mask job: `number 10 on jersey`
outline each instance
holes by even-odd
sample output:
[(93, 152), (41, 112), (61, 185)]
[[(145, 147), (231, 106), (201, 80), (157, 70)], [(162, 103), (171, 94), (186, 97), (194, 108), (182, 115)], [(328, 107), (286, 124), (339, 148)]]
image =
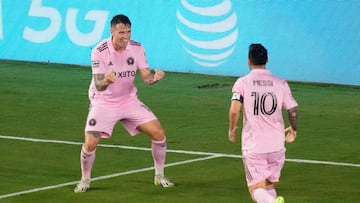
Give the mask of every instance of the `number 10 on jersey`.
[(254, 115), (259, 115), (259, 110), (264, 115), (270, 115), (274, 113), (277, 107), (277, 99), (276, 95), (272, 92), (267, 92), (260, 95), (260, 93), (258, 92), (251, 92), (251, 96), (253, 97), (254, 101)]

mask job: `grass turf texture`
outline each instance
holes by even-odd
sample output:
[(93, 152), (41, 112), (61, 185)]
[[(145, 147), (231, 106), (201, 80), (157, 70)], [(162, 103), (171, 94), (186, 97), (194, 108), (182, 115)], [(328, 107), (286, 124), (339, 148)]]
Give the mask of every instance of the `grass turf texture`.
[[(83, 131), (88, 108), (87, 91), (91, 76), (91, 69), (77, 66), (9, 61), (1, 61), (0, 67), (1, 83), (0, 88), (1, 100), (0, 135), (34, 138), (83, 142)], [(247, 192), (241, 159), (237, 158), (220, 157), (203, 161), (168, 167), (165, 174), (178, 184), (175, 188), (160, 188), (152, 185), (153, 171), (146, 171), (92, 182), (92, 190), (84, 194), (76, 194), (72, 193), (73, 185), (0, 199), (0, 202), (193, 202), (252, 202)], [(235, 145), (227, 141), (227, 116), (232, 86), (237, 77), (211, 76), (168, 72), (162, 81), (152, 86), (143, 85), (137, 77), (136, 82), (141, 100), (155, 112), (166, 131), (168, 139), (168, 149), (223, 153), (240, 155), (240, 138)], [(360, 88), (347, 86), (298, 83), (290, 82), (293, 93), (299, 104), (299, 125), (298, 138), (295, 143), (287, 146), (287, 158), (294, 159), (316, 160), (360, 164), (359, 135), (360, 109), (357, 104), (360, 99)], [(0, 196), (21, 191), (75, 181), (80, 178), (79, 157), (80, 145), (72, 145), (0, 139)], [(286, 162), (278, 188), (278, 193), (284, 196), (287, 202), (325, 202), (357, 202), (360, 198), (358, 178), (360, 174), (360, 168), (352, 166), (338, 166), (321, 164)], [(151, 152), (144, 151), (99, 147), (93, 171), (93, 177), (150, 167), (152, 166)], [(140, 147), (150, 147), (149, 138), (142, 134), (131, 138), (119, 124), (110, 140), (102, 140), (102, 144), (124, 145)], [(166, 163), (170, 163), (203, 157), (199, 155), (168, 153)]]

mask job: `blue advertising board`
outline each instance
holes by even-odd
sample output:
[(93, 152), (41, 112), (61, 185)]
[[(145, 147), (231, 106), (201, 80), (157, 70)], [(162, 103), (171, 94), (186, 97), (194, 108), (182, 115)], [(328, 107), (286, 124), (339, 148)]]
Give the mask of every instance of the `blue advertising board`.
[(0, 59), (75, 64), (89, 66), (91, 49), (102, 39), (110, 36), (110, 21), (113, 16), (120, 13), (128, 16), (132, 22), (132, 39), (141, 42), (145, 48), (151, 69), (157, 67), (167, 71), (239, 76), (248, 73), (247, 60), (248, 46), (252, 43), (262, 43), (269, 51), (269, 62), (267, 68), (277, 75), (289, 80), (360, 85), (360, 14), (360, 1), (356, 0), (337, 1), (333, 0), (305, 1), (261, 0), (257, 1), (243, 0), (116, 0), (93, 0), (89, 1), (79, 0), (0, 0)]

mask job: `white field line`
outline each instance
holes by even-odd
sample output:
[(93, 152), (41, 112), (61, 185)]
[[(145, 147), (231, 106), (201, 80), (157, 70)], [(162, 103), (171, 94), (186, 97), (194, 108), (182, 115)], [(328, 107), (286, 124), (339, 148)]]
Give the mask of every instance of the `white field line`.
[[(69, 182), (55, 185), (37, 188), (22, 191), (18, 192), (1, 195), (0, 194), (0, 199), (17, 196), (25, 194), (33, 193), (46, 190), (54, 189), (58, 188), (77, 184), (80, 181), (73, 181)], [(112, 174), (96, 177), (91, 179), (93, 183), (93, 181), (102, 180), (121, 176), (126, 175), (143, 172), (147, 171), (154, 170), (154, 167), (148, 167), (146, 168), (138, 169)], [(210, 156), (199, 158), (182, 161), (177, 162), (164, 165), (167, 167), (185, 164), (200, 161), (216, 158), (221, 157), (219, 156), (213, 155), (211, 156)]]
[[(207, 157), (197, 158), (168, 164), (164, 165), (167, 167), (185, 164), (200, 161), (216, 158), (223, 157), (238, 158), (242, 158), (242, 155), (230, 154), (217, 153), (201, 152), (194, 151), (176, 150), (167, 150), (167, 152), (187, 154), (198, 155), (202, 155)], [(0, 199), (32, 193), (40, 191), (48, 190), (77, 184), (79, 181), (73, 181), (71, 182), (38, 188), (12, 193), (0, 195)], [(82, 145), (82, 142), (78, 142), (55, 140), (49, 140), (33, 138), (18, 137), (12, 136), (4, 136), (0, 135), (0, 139), (8, 139), (25, 141), (47, 143), (54, 143), (76, 145)], [(322, 161), (311, 160), (291, 159), (286, 160), (290, 162), (304, 163), (321, 164), (343, 166), (360, 167), (360, 164), (345, 163)], [(92, 178), (92, 181), (102, 180), (120, 176), (142, 172), (147, 171), (154, 170), (154, 166), (145, 168), (128, 171), (112, 174)], [(114, 145), (101, 144), (98, 146), (105, 147), (114, 148), (131, 149), (136, 150), (151, 151), (151, 148), (144, 148), (128, 146)]]
[[(57, 140), (50, 140), (34, 138), (19, 137), (13, 136), (6, 136), (0, 135), (0, 139), (9, 139), (27, 141), (33, 142), (52, 143), (66, 144), (75, 145), (81, 145), (84, 143), (80, 142), (67, 141)], [(341, 166), (360, 167), (360, 164), (351, 163), (339, 162), (325, 161), (315, 160), (293, 159), (287, 159), (285, 160), (289, 162), (304, 163), (317, 164), (330, 165)], [(233, 158), (242, 158), (242, 155), (230, 154), (219, 153), (205, 152), (193, 151), (179, 150), (175, 150), (167, 149), (167, 152), (174, 153), (189, 154), (194, 155), (211, 156), (215, 156)], [(136, 147), (130, 146), (119, 145), (99, 144), (98, 146), (102, 147), (113, 148), (129, 149), (136, 150), (151, 151), (151, 148)]]

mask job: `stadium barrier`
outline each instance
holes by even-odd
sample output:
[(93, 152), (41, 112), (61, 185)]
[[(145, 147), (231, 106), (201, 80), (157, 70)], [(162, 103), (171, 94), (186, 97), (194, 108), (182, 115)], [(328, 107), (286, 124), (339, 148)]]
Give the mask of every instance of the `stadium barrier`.
[(156, 0), (149, 1), (135, 0), (94, 0), (90, 1), (76, 0), (32, 0), (28, 1), (18, 0), (0, 0), (0, 59), (86, 65), (90, 65), (90, 51), (100, 40), (109, 36), (109, 22), (114, 15), (121, 13), (128, 15), (132, 23), (132, 39), (141, 42), (145, 47), (150, 65), (167, 71), (239, 76), (248, 73), (247, 60), (248, 45), (252, 43), (262, 43), (269, 50), (269, 62), (268, 67), (273, 72), (289, 80), (360, 85), (360, 14), (360, 2), (355, 0), (341, 1), (279, 1), (183, 0), (174, 1)]

